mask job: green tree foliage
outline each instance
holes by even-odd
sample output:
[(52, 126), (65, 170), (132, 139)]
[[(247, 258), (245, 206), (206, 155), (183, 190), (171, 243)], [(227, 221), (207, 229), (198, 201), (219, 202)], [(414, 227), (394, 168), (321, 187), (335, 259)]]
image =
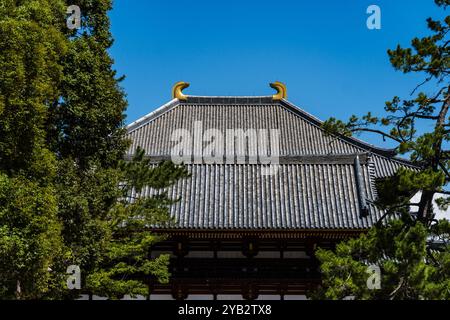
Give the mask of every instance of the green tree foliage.
[[(126, 166), (122, 160), (129, 144), (125, 137), (124, 120), (127, 103), (120, 83), (124, 77), (118, 78), (108, 51), (113, 42), (107, 12), (111, 9), (112, 0), (76, 0), (66, 4), (79, 5), (82, 15), (81, 30), (64, 30), (70, 41), (68, 49), (63, 61), (64, 75), (62, 80), (60, 99), (50, 107), (51, 115), (49, 122), (49, 143), (59, 160), (57, 184), (60, 205), (59, 214), (63, 224), (62, 236), (70, 252), (70, 258), (59, 267), (61, 273), (68, 264), (80, 265), (83, 277), (83, 288), (93, 293), (119, 299), (123, 294), (145, 293), (144, 279), (133, 277), (152, 274), (162, 281), (167, 279), (167, 256), (151, 261), (148, 255), (150, 246), (158, 239), (148, 232), (148, 221), (167, 220), (168, 206), (173, 202), (166, 197), (152, 197), (145, 199), (137, 199), (131, 204), (126, 202), (129, 188), (140, 190), (145, 187), (168, 187), (178, 178), (186, 176), (185, 170), (166, 163), (150, 170), (143, 150), (139, 150), (139, 157)], [(162, 186), (160, 176), (167, 178)], [(129, 179), (134, 173), (142, 176)]]
[(63, 70), (60, 62), (67, 50), (67, 39), (59, 31), (63, 22), (64, 5), (62, 1), (24, 1), (2, 0), (0, 4), (0, 202), (0, 297), (11, 298), (38, 298), (50, 290), (54, 284), (51, 267), (63, 254), (63, 248), (60, 236), (61, 225), (57, 215), (57, 203), (53, 181), (57, 167), (55, 157), (46, 144), (46, 121), (48, 117), (48, 102), (58, 98), (58, 89), (63, 77)]
[(94, 162), (97, 166), (106, 167), (115, 165), (122, 159), (124, 152), (127, 148), (127, 143), (124, 137), (125, 131), (123, 127), (127, 104), (124, 93), (120, 85), (123, 78), (116, 78), (116, 72), (113, 68), (113, 61), (108, 52), (113, 42), (109, 29), (109, 19), (106, 13), (112, 8), (111, 0), (88, 1), (84, 0), (66, 1), (68, 5), (77, 5), (81, 8), (82, 18), (81, 30), (65, 28), (66, 36), (71, 38), (68, 51), (63, 60), (64, 75), (61, 85), (61, 93), (60, 100), (51, 107), (52, 118), (49, 122), (53, 134), (50, 141), (58, 155), (62, 158), (71, 158), (80, 170), (88, 169)]
[[(162, 255), (154, 259), (149, 259), (149, 252), (152, 245), (156, 242), (162, 240), (163, 236), (157, 236), (149, 232), (149, 228), (156, 225), (169, 225), (173, 222), (169, 215), (169, 207), (179, 199), (171, 199), (164, 190), (172, 185), (178, 180), (190, 176), (185, 168), (177, 166), (168, 161), (155, 165), (150, 163), (150, 159), (144, 157), (144, 150), (138, 149), (132, 160), (128, 162), (122, 162), (120, 166), (122, 174), (121, 179), (121, 186), (122, 198), (112, 207), (106, 220), (112, 233), (110, 242), (102, 257), (102, 264), (87, 278), (87, 286), (93, 293), (107, 296), (113, 299), (121, 298), (125, 294), (148, 296), (148, 279), (150, 275), (164, 283), (168, 281), (169, 276), (167, 268), (169, 261), (169, 255)], [(149, 197), (142, 197), (143, 188), (151, 188), (155, 193)]]
[[(356, 299), (450, 299), (450, 250), (448, 245), (441, 248), (433, 249), (430, 245), (431, 239), (449, 242), (450, 226), (449, 221), (443, 220), (434, 225), (431, 231), (420, 222), (411, 225), (401, 220), (394, 220), (383, 226), (374, 227), (368, 233), (358, 238), (338, 244), (334, 252), (327, 250), (320, 249), (316, 252), (316, 256), (321, 262), (321, 269), (323, 276), (322, 288), (312, 296), (323, 299), (342, 299), (346, 297), (352, 297)], [(380, 289), (374, 289), (370, 278), (372, 274), (367, 267), (372, 265), (378, 266), (380, 270)], [(430, 232), (435, 237), (430, 239)]]
[(49, 175), (54, 168), (53, 156), (49, 152), (45, 144), (46, 135), (45, 126), (48, 115), (48, 107), (47, 102), (57, 99), (59, 93), (58, 88), (63, 76), (62, 68), (60, 62), (67, 49), (67, 41), (59, 31), (62, 20), (64, 7), (62, 1), (23, 1), (1, 0), (0, 5), (0, 63), (1, 67), (0, 80), (0, 166), (6, 173), (11, 174), (21, 173), (38, 178), (44, 178)]
[[(364, 299), (450, 299), (449, 236), (450, 230), (448, 221), (435, 221), (433, 201), (441, 209), (446, 209), (450, 201), (446, 188), (450, 179), (450, 150), (447, 150), (450, 137), (450, 118), (448, 114), (450, 103), (449, 69), (450, 65), (450, 40), (448, 36), (450, 29), (450, 15), (441, 21), (427, 19), (427, 23), (432, 35), (425, 37), (412, 39), (411, 48), (403, 48), (399, 46), (393, 50), (388, 50), (390, 61), (394, 68), (405, 73), (415, 73), (424, 75), (424, 79), (413, 91), (410, 98), (405, 100), (395, 97), (386, 103), (385, 109), (387, 116), (377, 117), (370, 112), (361, 118), (353, 116), (346, 122), (331, 118), (322, 125), (331, 134), (342, 134), (347, 136), (361, 132), (373, 132), (396, 143), (393, 153), (410, 155), (411, 160), (422, 169), (417, 171), (401, 169), (392, 177), (377, 182), (379, 193), (377, 205), (387, 213), (368, 234), (338, 245), (335, 252), (323, 250), (318, 251), (317, 256), (320, 261), (323, 275), (323, 286), (317, 294), (320, 298), (339, 299), (348, 296)], [(377, 264), (381, 270), (381, 290), (368, 290), (366, 283), (368, 275), (366, 271), (369, 264)], [(445, 9), (450, 5), (450, 0), (436, 0), (435, 4)], [(411, 203), (410, 198), (420, 190), (421, 194), (419, 202)], [(433, 198), (437, 192), (446, 195), (434, 201)], [(434, 128), (427, 132), (418, 128), (430, 127)], [(417, 92), (422, 88), (427, 88), (427, 92)], [(392, 221), (396, 217), (401, 219)]]
[[(168, 222), (168, 207), (177, 199), (170, 199), (161, 190), (156, 196), (129, 202), (131, 189), (139, 192), (147, 187), (162, 189), (189, 175), (184, 169), (169, 162), (151, 166), (142, 149), (132, 162), (124, 163), (123, 158), (129, 144), (125, 137), (124, 121), (127, 104), (120, 82), (113, 67), (113, 61), (108, 52), (113, 42), (107, 13), (112, 4), (110, 0), (26, 0), (0, 0), (0, 298), (67, 298), (79, 296), (79, 291), (68, 291), (66, 287), (66, 267), (77, 264), (81, 268), (83, 290), (119, 299), (123, 294), (145, 293), (142, 276), (154, 276), (161, 281), (167, 281), (167, 256), (152, 261), (148, 255), (150, 246), (159, 239), (148, 231), (152, 224)], [(79, 5), (82, 15), (82, 29), (69, 30), (66, 25), (66, 10), (69, 5)]]
[(57, 184), (60, 205), (59, 214), (63, 224), (63, 233), (64, 241), (72, 252), (70, 264), (79, 265), (85, 274), (96, 268), (103, 251), (107, 248), (110, 231), (105, 220), (111, 207), (121, 194), (117, 187), (121, 176), (117, 166), (123, 156), (128, 144), (124, 136), (124, 114), (127, 104), (115, 72), (112, 67), (113, 62), (107, 51), (112, 43), (107, 12), (111, 7), (111, 1), (67, 1), (67, 5), (77, 5), (81, 8), (82, 18), (81, 29), (70, 30), (66, 27), (62, 30), (70, 40), (67, 53), (62, 62), (64, 73), (60, 88), (60, 97), (50, 107), (51, 112), (48, 124), (48, 140), (53, 152), (57, 155), (59, 160)]
[(62, 258), (64, 253), (60, 235), (61, 225), (57, 218), (57, 205), (53, 187), (44, 187), (37, 182), (33, 182), (23, 177), (16, 177), (12, 178), (0, 173), (0, 297), (5, 298), (36, 299), (47, 293), (55, 285), (53, 275), (52, 268), (56, 260)]

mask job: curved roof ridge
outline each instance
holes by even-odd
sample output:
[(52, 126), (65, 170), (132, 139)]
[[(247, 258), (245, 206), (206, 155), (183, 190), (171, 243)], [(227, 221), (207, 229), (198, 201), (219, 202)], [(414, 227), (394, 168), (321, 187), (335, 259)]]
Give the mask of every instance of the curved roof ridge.
[[(323, 121), (301, 108), (286, 99), (282, 99), (277, 101), (273, 101), (271, 96), (197, 96), (189, 95), (187, 101), (181, 101), (175, 98), (153, 111), (126, 126), (127, 131), (129, 133), (152, 121), (175, 108), (181, 104), (198, 103), (215, 103), (220, 104), (225, 103), (240, 104), (271, 103), (280, 105), (289, 111), (299, 116), (303, 119), (323, 130), (321, 127)], [(336, 137), (352, 145), (360, 148), (367, 152), (371, 152), (382, 158), (397, 162), (401, 164), (412, 166), (416, 168), (420, 167), (414, 164), (410, 160), (396, 156), (395, 152), (391, 149), (379, 147), (352, 136), (350, 137), (338, 135)]]
[[(379, 147), (364, 141), (352, 136), (351, 137), (347, 137), (342, 135), (338, 135), (337, 137), (341, 138), (349, 142), (355, 142), (356, 145), (360, 147), (364, 146), (365, 147), (370, 149), (374, 149), (378, 151), (385, 153), (383, 154), (388, 154), (393, 153), (391, 149), (390, 149)], [(292, 103), (287, 100), (283, 99), (282, 101), (290, 107), (306, 116), (306, 120), (309, 120), (314, 124), (320, 127), (325, 122), (318, 118), (301, 108)], [(348, 141), (346, 140), (350, 140), (352, 141)]]
[[(364, 149), (368, 149), (372, 152), (387, 159), (397, 161), (403, 164), (407, 164), (417, 167), (419, 166), (414, 165), (410, 160), (398, 157), (392, 149), (382, 148), (364, 141), (353, 136), (349, 137), (341, 135), (338, 135), (337, 137), (347, 142), (357, 146)], [(308, 112), (285, 99), (280, 102), (292, 110), (293, 111), (301, 113), (302, 117), (319, 127), (325, 122), (321, 120)]]
[(258, 95), (240, 96), (230, 96), (226, 95), (222, 96), (218, 95), (219, 96), (212, 96), (194, 95), (187, 95), (188, 99), (191, 98), (207, 98), (205, 99), (212, 98), (229, 98), (233, 99), (240, 98), (272, 98), (272, 95)]
[(160, 107), (140, 118), (133, 122), (129, 124), (124, 128), (126, 128), (128, 132), (132, 131), (138, 128), (143, 122), (147, 120), (149, 121), (169, 111), (175, 107), (179, 104), (180, 100), (179, 100), (175, 98)]

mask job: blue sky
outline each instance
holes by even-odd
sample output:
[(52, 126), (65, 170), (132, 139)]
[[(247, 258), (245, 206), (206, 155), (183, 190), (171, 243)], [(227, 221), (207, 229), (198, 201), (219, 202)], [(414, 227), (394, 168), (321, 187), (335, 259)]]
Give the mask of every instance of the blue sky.
[[(114, 10), (110, 13), (115, 43), (111, 50), (119, 76), (125, 74), (126, 79), (122, 84), (128, 96), (127, 124), (157, 108), (171, 99), (171, 86), (179, 80), (192, 83), (185, 93), (195, 95), (270, 95), (274, 91), (268, 86), (269, 82), (280, 81), (286, 83), (288, 90), (288, 100), (323, 120), (332, 116), (346, 120), (351, 114), (363, 114), (369, 110), (382, 114), (385, 101), (396, 95), (407, 98), (410, 92), (422, 78), (397, 72), (390, 66), (386, 52), (387, 48), (394, 48), (399, 43), (406, 46), (414, 36), (428, 35), (425, 18), (442, 16), (443, 12), (435, 6), (432, 0), (359, 0), (285, 1), (245, 0), (210, 1), (114, 0)], [(367, 15), (366, 10), (371, 3), (381, 7), (381, 30), (369, 30), (366, 26)], [(368, 142), (381, 144), (377, 137), (363, 136)]]

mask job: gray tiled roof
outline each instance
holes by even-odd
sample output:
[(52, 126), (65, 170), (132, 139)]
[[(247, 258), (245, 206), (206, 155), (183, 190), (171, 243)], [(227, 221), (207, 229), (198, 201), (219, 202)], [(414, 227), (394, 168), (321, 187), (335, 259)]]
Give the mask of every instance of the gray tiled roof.
[[(133, 141), (128, 156), (140, 145), (149, 154), (164, 158), (169, 156), (174, 143), (170, 139), (174, 129), (186, 129), (192, 132), (194, 121), (203, 121), (204, 129), (215, 128), (220, 130), (231, 129), (280, 129), (280, 165), (278, 174), (271, 176), (261, 176), (261, 164), (214, 164), (194, 163), (187, 166), (192, 174), (191, 178), (180, 181), (168, 191), (171, 196), (182, 199), (171, 208), (171, 215), (176, 218), (178, 228), (201, 229), (357, 229), (370, 227), (382, 214), (371, 202), (376, 199), (375, 178), (392, 175), (399, 166), (411, 166), (407, 161), (393, 157), (389, 151), (368, 144), (354, 138), (327, 136), (321, 128), (319, 120), (285, 100), (273, 101), (271, 97), (190, 97), (184, 102), (173, 100), (156, 111), (128, 126), (128, 136)], [(360, 210), (365, 204), (368, 208), (367, 216)], [(357, 183), (357, 173), (361, 174), (362, 186)], [(356, 154), (361, 158), (360, 166), (355, 164)], [(153, 190), (145, 190), (145, 196), (158, 192)]]
[[(278, 173), (272, 176), (262, 176), (260, 165), (210, 165), (196, 164), (188, 165), (188, 169), (192, 174), (192, 178), (182, 180), (168, 190), (169, 196), (176, 198), (181, 197), (180, 201), (171, 207), (171, 215), (176, 218), (178, 228), (203, 229), (319, 229), (340, 229), (367, 228), (381, 216), (381, 212), (369, 203), (369, 214), (364, 217), (361, 212), (355, 175), (354, 164), (292, 164), (280, 165)], [(369, 165), (361, 165), (364, 183), (364, 197), (372, 201), (376, 193), (371, 184)], [(147, 196), (159, 192), (147, 188), (142, 195)]]

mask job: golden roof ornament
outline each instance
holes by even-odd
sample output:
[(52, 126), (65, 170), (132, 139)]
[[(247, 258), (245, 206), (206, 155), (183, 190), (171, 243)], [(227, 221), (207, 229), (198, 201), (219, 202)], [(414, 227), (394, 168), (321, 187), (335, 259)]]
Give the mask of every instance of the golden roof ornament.
[(189, 83), (180, 81), (181, 82), (177, 82), (173, 87), (172, 92), (172, 98), (181, 100), (186, 101), (188, 96), (183, 94), (182, 91), (183, 90), (191, 85)]
[(273, 98), (273, 100), (279, 100), (286, 99), (287, 97), (287, 89), (285, 84), (278, 81), (277, 81), (273, 83), (270, 83), (270, 87), (271, 87), (276, 90), (277, 90), (277, 93), (272, 96)]

